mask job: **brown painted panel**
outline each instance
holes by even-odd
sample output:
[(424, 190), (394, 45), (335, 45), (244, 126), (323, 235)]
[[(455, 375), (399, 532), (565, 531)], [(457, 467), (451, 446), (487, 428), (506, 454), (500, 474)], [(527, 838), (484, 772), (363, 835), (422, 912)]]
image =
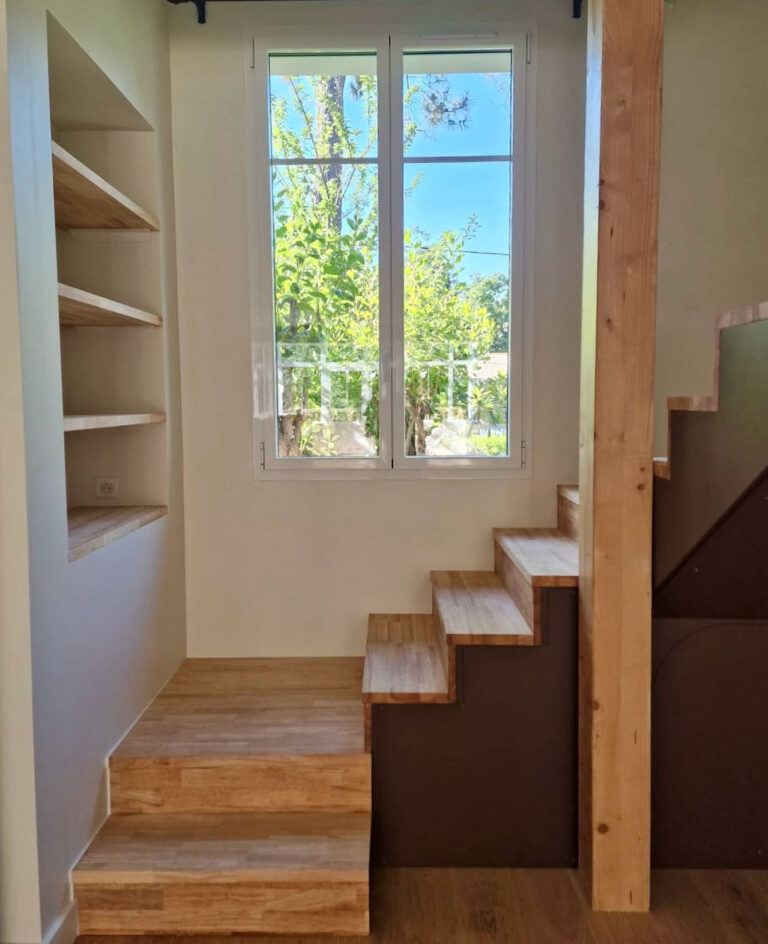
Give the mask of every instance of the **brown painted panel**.
[(768, 684), (768, 621), (690, 620), (655, 620), (653, 632), (652, 749), (652, 861), (657, 868), (765, 868), (768, 863)]
[(541, 598), (548, 645), (537, 647), (461, 647), (457, 648), (458, 704), (448, 705), (374, 705), (372, 735), (373, 759), (373, 796), (372, 863), (381, 865), (422, 866), (572, 867), (577, 861), (577, 701), (577, 597), (574, 589), (544, 589)]
[(654, 613), (658, 617), (738, 618), (751, 619), (768, 618), (768, 469), (765, 469), (725, 515), (671, 573), (654, 594)]
[(768, 321), (726, 329), (720, 336), (719, 407), (717, 412), (673, 412), (670, 418), (670, 436), (674, 470), (670, 481), (654, 480), (654, 562), (655, 586), (659, 585), (697, 542), (768, 464)]

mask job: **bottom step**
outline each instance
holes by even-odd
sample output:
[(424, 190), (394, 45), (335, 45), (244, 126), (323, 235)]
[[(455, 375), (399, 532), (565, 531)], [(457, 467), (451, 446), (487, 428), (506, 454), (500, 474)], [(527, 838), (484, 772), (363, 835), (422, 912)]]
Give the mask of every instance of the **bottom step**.
[(159, 814), (118, 815), (110, 817), (72, 873), (78, 907), (80, 932), (93, 934), (200, 933), (290, 933), (368, 934), (369, 926), (369, 866), (370, 814), (284, 813), (203, 815)]

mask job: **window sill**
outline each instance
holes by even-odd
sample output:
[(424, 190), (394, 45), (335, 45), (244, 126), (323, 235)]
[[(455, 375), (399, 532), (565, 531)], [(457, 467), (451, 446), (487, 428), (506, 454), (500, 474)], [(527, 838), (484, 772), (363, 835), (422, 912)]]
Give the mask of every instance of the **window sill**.
[(334, 469), (322, 470), (314, 469), (302, 470), (293, 468), (286, 470), (255, 470), (254, 479), (259, 482), (292, 481), (339, 481), (362, 480), (397, 481), (436, 480), (526, 480), (532, 478), (530, 468), (512, 468), (508, 466), (501, 468), (489, 468), (477, 467), (465, 468), (425, 467), (413, 469)]

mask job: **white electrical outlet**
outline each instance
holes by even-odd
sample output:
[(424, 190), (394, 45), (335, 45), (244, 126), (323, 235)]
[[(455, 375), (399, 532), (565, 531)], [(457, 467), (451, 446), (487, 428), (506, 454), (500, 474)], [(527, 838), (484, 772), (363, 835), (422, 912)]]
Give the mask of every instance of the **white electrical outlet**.
[(96, 482), (96, 491), (97, 497), (104, 498), (115, 498), (119, 496), (119, 478), (99, 478)]

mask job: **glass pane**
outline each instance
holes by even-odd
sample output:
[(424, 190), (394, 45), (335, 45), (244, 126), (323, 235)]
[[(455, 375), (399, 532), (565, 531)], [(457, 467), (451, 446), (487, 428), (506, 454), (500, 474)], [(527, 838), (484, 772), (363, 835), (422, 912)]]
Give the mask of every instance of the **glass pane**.
[(377, 168), (373, 165), (328, 164), (273, 167), (274, 290), (277, 423), (276, 440), (278, 457), (371, 457), (379, 455), (379, 285)]
[(511, 155), (512, 141), (511, 113), (513, 72), (511, 51), (406, 53), (404, 59), (403, 96), (404, 152), (407, 157)]
[(273, 159), (375, 157), (377, 153), (377, 99), (375, 54), (299, 54), (301, 55), (270, 55), (270, 81), (271, 155)]
[(405, 360), (405, 453), (410, 456), (507, 456), (510, 283), (510, 163), (408, 164), (405, 169), (404, 322)]

